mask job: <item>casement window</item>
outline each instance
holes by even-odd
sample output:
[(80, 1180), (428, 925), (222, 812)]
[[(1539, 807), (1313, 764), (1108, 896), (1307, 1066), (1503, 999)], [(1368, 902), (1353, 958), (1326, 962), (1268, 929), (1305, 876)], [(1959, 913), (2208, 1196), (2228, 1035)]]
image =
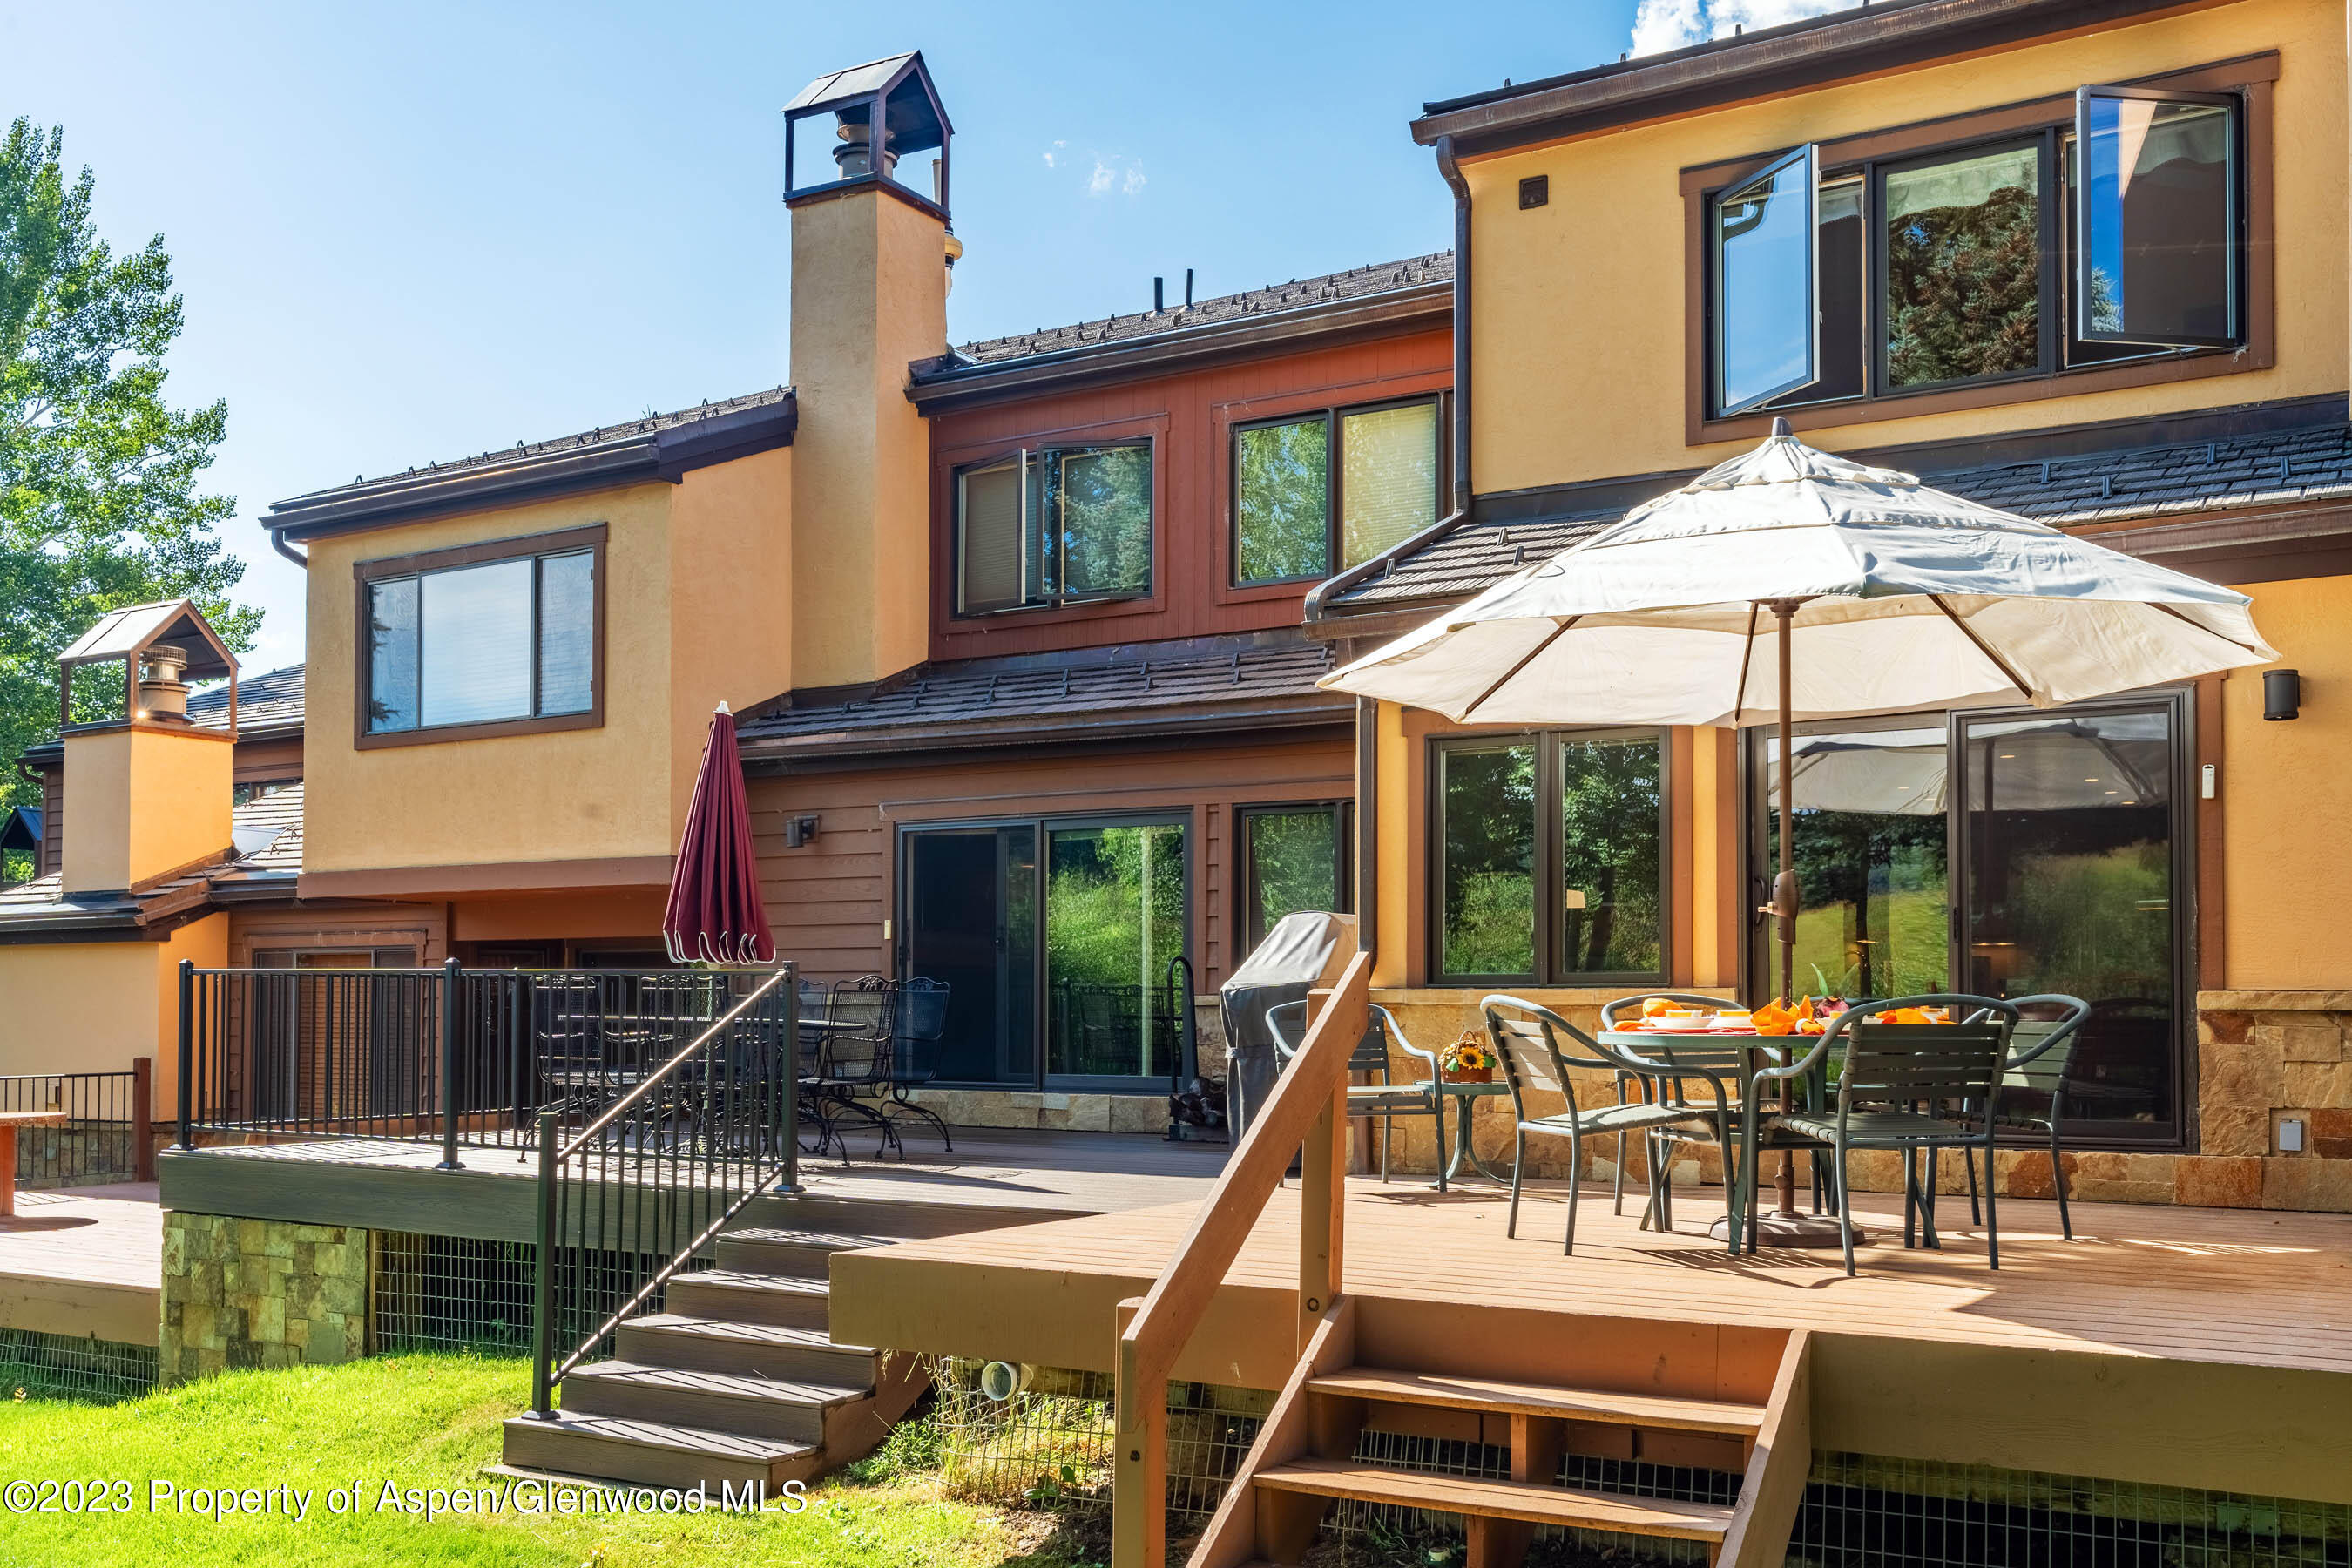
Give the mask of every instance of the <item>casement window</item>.
[(360, 745), (593, 726), (602, 720), (602, 585), (604, 530), (600, 527), (362, 563), (359, 566)]
[(1602, 979), (1663, 979), (1665, 968), (1667, 895), (1664, 732), (1643, 731), (1546, 731), (1511, 736), (1450, 739), (1433, 743), (1431, 969), (1440, 984), (1507, 980), (1577, 984)]
[(1376, 555), (1438, 521), (1442, 484), (1439, 399), (1426, 398), (1405, 403), (1319, 411), (1238, 426), (1234, 432), (1233, 580), (1240, 587), (1318, 578)]
[(1709, 195), (1704, 216), (1708, 418), (1842, 401), (1874, 400), (2233, 347), (2245, 342), (2245, 104), (2241, 93), (2089, 86), (2076, 93), (2072, 119), (1960, 144), (1840, 163), (1810, 145), (1781, 155)]
[(1151, 593), (1153, 548), (1153, 451), (1149, 441), (1022, 450), (1008, 458), (958, 470), (955, 476), (957, 576), (956, 614), (972, 616), (1087, 601), (1141, 597)]

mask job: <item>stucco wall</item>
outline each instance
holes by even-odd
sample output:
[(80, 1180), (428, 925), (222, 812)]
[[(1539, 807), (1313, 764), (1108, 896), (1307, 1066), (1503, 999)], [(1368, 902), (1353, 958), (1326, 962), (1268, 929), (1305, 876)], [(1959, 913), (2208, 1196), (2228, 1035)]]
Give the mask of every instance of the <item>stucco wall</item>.
[(138, 1056), (154, 1058), (152, 1113), (159, 1119), (173, 1114), (176, 1102), (177, 965), (184, 957), (205, 968), (226, 963), (228, 916), (213, 915), (177, 929), (167, 940), (0, 946), (0, 1075), (126, 1071)]
[(61, 868), (68, 889), (121, 890), (219, 853), (229, 846), (233, 742), (215, 731), (126, 727), (95, 733), (70, 735), (65, 742), (65, 797), (77, 830), (65, 839)]
[[(2347, 172), (2345, 25), (2342, 8), (2294, 0), (2245, 0), (2227, 5), (1514, 153), (1467, 165), (1474, 203), (1475, 482), (1482, 493), (1600, 477), (1671, 470), (1715, 460), (1747, 443), (1685, 446), (1685, 213), (1679, 171), (1815, 141), (1881, 130), (2278, 48), (2283, 59), (2273, 106), (2277, 365), (2271, 370), (1806, 432), (1811, 443), (1833, 449), (1954, 437), (2343, 390), (2347, 384)], [(1522, 211), (1515, 199), (1518, 180), (1548, 175), (1549, 205)]]

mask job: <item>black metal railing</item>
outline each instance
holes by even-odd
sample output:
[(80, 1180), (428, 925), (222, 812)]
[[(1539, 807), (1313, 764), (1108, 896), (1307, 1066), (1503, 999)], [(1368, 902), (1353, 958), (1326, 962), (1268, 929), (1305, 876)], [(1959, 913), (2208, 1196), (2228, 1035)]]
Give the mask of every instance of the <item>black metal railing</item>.
[(56, 1188), (154, 1179), (154, 1145), (152, 1129), (152, 1058), (140, 1058), (129, 1071), (0, 1076), (0, 1111), (53, 1113), (61, 1120), (29, 1122), (16, 1129), (16, 1184), (22, 1188)]
[[(533, 1322), (533, 1411), (551, 1417), (555, 1384), (635, 1315), (656, 1309), (665, 1288), (752, 1197), (773, 1187), (796, 1185), (797, 991), (789, 964), (772, 973), (712, 975), (730, 986), (725, 1007), (692, 1039), (568, 1136), (561, 1112), (551, 1105), (538, 1112), (537, 1274)], [(615, 1267), (626, 1267), (635, 1279), (614, 1279)]]
[(461, 1147), (530, 1148), (543, 1110), (572, 1124), (590, 1121), (700, 1036), (729, 1004), (730, 976), (709, 971), (468, 971), (454, 960), (434, 969), (181, 969), (179, 1123), (183, 1148), (202, 1141), (346, 1138), (441, 1142), (445, 1165), (457, 1165)]

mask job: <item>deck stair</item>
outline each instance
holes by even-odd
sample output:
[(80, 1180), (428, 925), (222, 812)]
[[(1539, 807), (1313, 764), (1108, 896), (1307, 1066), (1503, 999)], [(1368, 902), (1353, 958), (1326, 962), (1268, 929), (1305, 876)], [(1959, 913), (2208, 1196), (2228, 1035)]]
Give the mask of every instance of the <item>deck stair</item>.
[(810, 1480), (870, 1452), (922, 1392), (926, 1383), (913, 1357), (832, 1342), (827, 1328), (829, 1261), (835, 1253), (884, 1244), (890, 1237), (745, 1227), (717, 1237), (713, 1268), (680, 1275), (667, 1288), (666, 1311), (630, 1319), (618, 1329), (610, 1360), (582, 1364), (562, 1379), (556, 1419), (517, 1416), (505, 1424), (503, 1458), (512, 1470), (656, 1486), (766, 1487), (772, 1496), (789, 1480)]
[[(1740, 1568), (1780, 1562), (1810, 1463), (1807, 1336), (1790, 1335), (1767, 1403), (1559, 1384), (1508, 1376), (1354, 1364), (1354, 1302), (1343, 1297), (1326, 1314), (1215, 1516), (1190, 1555), (1192, 1568), (1279, 1568), (1302, 1562), (1334, 1503), (1372, 1504), (1461, 1518), (1472, 1568), (1517, 1568), (1539, 1526), (1597, 1531), (1638, 1540), (1699, 1543), (1710, 1563)], [(1740, 1479), (1736, 1496), (1723, 1501), (1682, 1500), (1561, 1483), (1562, 1462), (1574, 1455), (1728, 1472)], [(1441, 1474), (1362, 1457), (1360, 1440), (1369, 1430), (1475, 1441), (1509, 1450), (1507, 1479)], [(1462, 1335), (1475, 1342), (1475, 1312), (1465, 1312)]]

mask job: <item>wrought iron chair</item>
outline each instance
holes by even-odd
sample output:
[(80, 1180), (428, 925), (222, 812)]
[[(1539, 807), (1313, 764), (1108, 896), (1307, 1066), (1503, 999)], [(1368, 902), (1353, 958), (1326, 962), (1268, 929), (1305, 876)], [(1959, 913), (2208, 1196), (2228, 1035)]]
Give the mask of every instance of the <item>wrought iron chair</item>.
[(877, 974), (835, 984), (827, 994), (824, 1020), (818, 1029), (815, 1072), (802, 1080), (819, 1127), (818, 1155), (837, 1144), (846, 1161), (847, 1148), (839, 1125), (845, 1117), (855, 1117), (882, 1136), (876, 1158), (883, 1158), (893, 1149), (905, 1153), (896, 1128), (874, 1102), (888, 1092), (897, 987)]
[[(1644, 1043), (1643, 1055), (1668, 1068), (1680, 1068), (1687, 1076), (1743, 1085), (1758, 1063), (1755, 1058), (1759, 1042), (1769, 1051), (1770, 1043), (1742, 1037), (1735, 1038), (1679, 1037), (1661, 1031)], [(1713, 1010), (1725, 1005), (1725, 997), (1654, 991), (1615, 999), (1601, 1008), (1603, 1031), (1618, 1030), (1642, 1016), (1643, 1005), (1654, 1000)], [(1667, 1125), (1646, 1133), (1645, 1152), (1653, 1165), (1667, 1163), (1663, 1144), (1680, 1142), (1706, 1144), (1717, 1142), (1712, 1133)], [(1612, 1181), (1612, 1212), (1621, 1214), (1627, 1131), (1618, 1131), (1616, 1168)], [(1686, 1079), (1676, 1075), (1656, 1080), (1670, 1103), (1689, 1104)], [(1726, 1188), (1741, 1179), (1735, 1149), (1724, 1149)], [(1663, 1229), (1672, 1230), (1672, 1187), (1670, 1182), (1661, 1188)], [(1621, 1100), (1637, 1080), (1634, 1074), (1620, 1072), (1618, 1085)], [(1816, 1211), (1821, 1207), (1822, 1174), (1817, 1158), (1814, 1180)]]
[[(1435, 1055), (1412, 1045), (1385, 1006), (1368, 1006), (1370, 1024), (1350, 1055), (1349, 1074), (1377, 1075), (1377, 1081), (1348, 1084), (1348, 1115), (1381, 1118), (1381, 1180), (1389, 1181), (1395, 1119), (1427, 1116), (1434, 1120), (1440, 1192), (1446, 1191), (1444, 1093), (1439, 1089), (1440, 1071)], [(1307, 1002), (1300, 1000), (1277, 1005), (1265, 1014), (1279, 1062), (1286, 1068), (1305, 1042)], [(1422, 1064), (1427, 1076), (1403, 1083), (1392, 1079), (1391, 1041), (1400, 1052)]]
[[(1512, 1197), (1506, 1236), (1514, 1237), (1524, 1177), (1526, 1144), (1529, 1132), (1568, 1137), (1571, 1149), (1564, 1254), (1572, 1254), (1585, 1137), (1680, 1127), (1710, 1135), (1727, 1150), (1727, 1173), (1738, 1169), (1731, 1151), (1737, 1111), (1730, 1087), (1738, 1073), (1701, 1060), (1705, 1050), (1732, 1054), (1722, 1041), (1677, 1042), (1694, 1047), (1674, 1063), (1602, 1045), (1550, 1009), (1503, 994), (1485, 996), (1480, 1008), (1505, 1074), (1515, 1116)], [(1615, 1102), (1595, 1106), (1578, 1105), (1571, 1075), (1577, 1072), (1611, 1074)], [(1705, 1079), (1712, 1089), (1713, 1107), (1676, 1102), (1661, 1086), (1685, 1079)], [(1667, 1223), (1661, 1167), (1653, 1160), (1648, 1172), (1650, 1193), (1643, 1227)], [(1566, 1101), (1562, 1111), (1545, 1115), (1531, 1114), (1527, 1094), (1534, 1089), (1559, 1095)], [(1739, 1184), (1727, 1180), (1727, 1205), (1736, 1247), (1740, 1211)], [(1643, 1099), (1628, 1098), (1629, 1087), (1642, 1085)]]
[(953, 1152), (949, 1126), (936, 1110), (908, 1100), (907, 1091), (932, 1081), (938, 1071), (937, 1046), (945, 1030), (950, 987), (947, 983), (917, 976), (903, 983), (898, 989), (890, 1053), (887, 1098), (877, 1108), (885, 1119), (913, 1117), (929, 1122), (940, 1132), (946, 1151)]
[[(1793, 1062), (1757, 1073), (1758, 1081), (1811, 1074), (1834, 1052), (1843, 1052), (1834, 1108), (1776, 1113), (1769, 1120), (1780, 1130), (1829, 1145), (1846, 1272), (1855, 1273), (1847, 1157), (1854, 1148), (1895, 1151), (1905, 1155), (1907, 1243), (1914, 1203), (1922, 1204), (1927, 1243), (1934, 1245), (1935, 1154), (1945, 1148), (1983, 1152), (1990, 1172), (2011, 1029), (2018, 1016), (2012, 1004), (1990, 998), (1943, 995), (1863, 1003), (1838, 1016), (1809, 1051)], [(1874, 1022), (1877, 1015), (1901, 1006), (1977, 1005), (1973, 1016), (1961, 1022), (1938, 1026)], [(1999, 1268), (1995, 1187), (1988, 1183), (1982, 1203), (1990, 1268)], [(1923, 1193), (1916, 1166), (1921, 1154), (1929, 1162)], [(1757, 1142), (1750, 1138), (1746, 1152), (1752, 1175)], [(1748, 1121), (1758, 1123), (1751, 1100)]]

